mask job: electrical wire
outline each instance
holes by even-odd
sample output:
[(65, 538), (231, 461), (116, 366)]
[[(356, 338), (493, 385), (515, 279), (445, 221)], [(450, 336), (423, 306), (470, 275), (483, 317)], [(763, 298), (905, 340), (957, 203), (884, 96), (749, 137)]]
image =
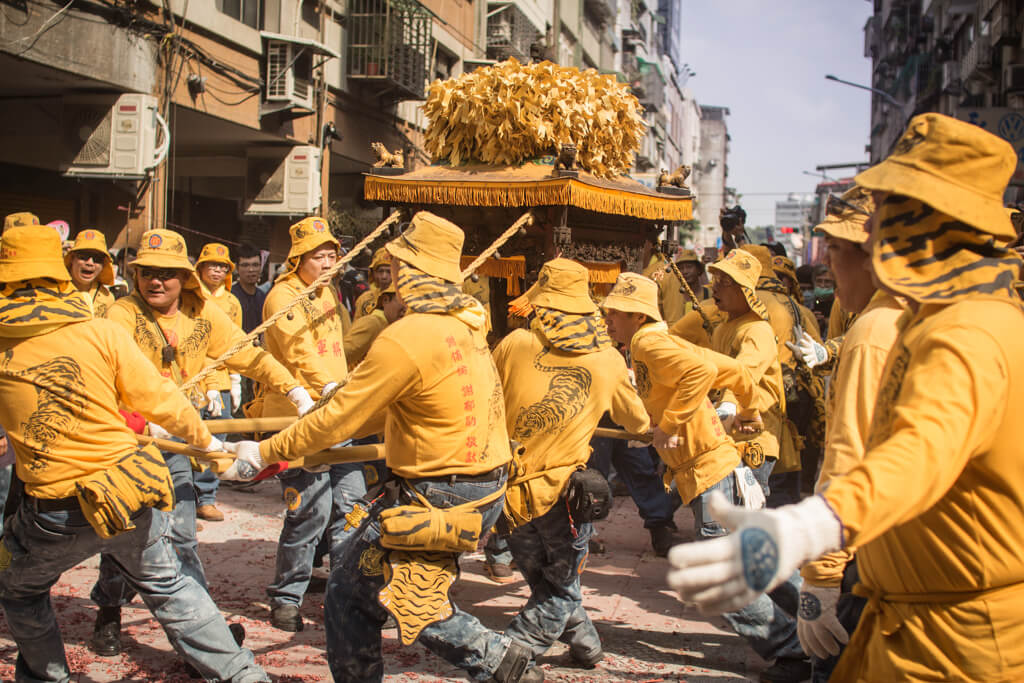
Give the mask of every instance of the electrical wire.
[(69, 0), (66, 4), (47, 19), (37, 31), (30, 35), (11, 41), (5, 41), (7, 45), (12, 46), (17, 45), (26, 41), (32, 41), (16, 54), (19, 55), (31, 49), (42, 35), (51, 28), (57, 25), (58, 22), (54, 23), (56, 19), (60, 19), (76, 0)]

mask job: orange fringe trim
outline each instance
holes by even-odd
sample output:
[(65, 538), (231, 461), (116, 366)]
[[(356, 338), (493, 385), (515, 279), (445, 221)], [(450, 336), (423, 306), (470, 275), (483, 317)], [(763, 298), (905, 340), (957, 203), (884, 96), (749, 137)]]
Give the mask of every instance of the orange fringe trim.
[[(506, 280), (506, 293), (513, 296), (521, 295), (521, 281), (525, 276), (525, 256), (520, 255), (503, 258), (492, 257), (487, 259), (474, 271), (480, 275), (489, 277), (502, 278)], [(465, 269), (475, 260), (476, 256), (472, 255), (461, 255), (461, 268)]]

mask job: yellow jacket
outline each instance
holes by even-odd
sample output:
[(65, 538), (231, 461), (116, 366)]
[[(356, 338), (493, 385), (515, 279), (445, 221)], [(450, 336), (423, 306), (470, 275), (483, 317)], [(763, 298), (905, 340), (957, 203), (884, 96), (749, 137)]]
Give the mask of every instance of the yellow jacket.
[(300, 457), (354, 436), (380, 432), (376, 417), (385, 417), (386, 463), (398, 477), (414, 478), (457, 474), (478, 475), (510, 462), (511, 457), (505, 425), (504, 399), (494, 365), (481, 329), (473, 329), (452, 315), (409, 313), (382, 332), (344, 386), (325, 405), (308, 414), (291, 427), (260, 443), (261, 456), (268, 462)]
[(493, 355), (504, 391), (506, 423), (510, 438), (526, 447), (521, 462), (523, 477), (544, 471), (549, 473), (532, 479), (529, 487), (532, 493), (531, 509), (517, 511), (521, 518), (537, 517), (546, 513), (558, 499), (568, 478), (575, 469), (586, 464), (590, 455), (589, 443), (602, 416), (608, 411), (613, 421), (633, 433), (644, 433), (649, 429), (650, 421), (644, 406), (631, 383), (625, 361), (615, 348), (608, 346), (590, 353), (569, 353), (548, 345), (539, 330), (518, 329), (506, 336), (494, 350)]
[(346, 358), (350, 369), (360, 362), (365, 356), (373, 342), (388, 325), (388, 321), (383, 311), (378, 309), (370, 314), (362, 317), (353, 323), (351, 330), (345, 336), (343, 346)]
[(353, 322), (366, 315), (368, 315), (377, 308), (377, 304), (381, 291), (379, 287), (375, 283), (371, 283), (370, 288), (358, 297), (354, 305), (354, 315), (352, 316)]
[(863, 591), (872, 597), (833, 678), (844, 681), (935, 680), (976, 681), (1015, 681), (1024, 679), (1024, 541), (1024, 469), (1021, 458), (1024, 428), (1018, 409), (1024, 404), (1024, 317), (1019, 302), (1004, 297), (977, 295), (951, 305), (927, 304), (901, 318), (901, 331), (887, 362), (863, 461), (843, 477), (834, 478), (823, 495), (843, 524), (847, 544), (855, 546)]
[[(241, 327), (242, 323), (242, 311), (240, 303), (236, 296), (229, 291), (223, 284), (216, 292), (208, 293), (208, 300), (218, 306), (236, 326)], [(218, 391), (225, 391), (231, 388), (229, 373), (226, 369), (222, 368), (207, 376), (205, 383), (206, 389), (214, 389)]]
[(775, 336), (779, 362), (783, 366), (793, 366), (795, 362), (792, 351), (785, 342), (795, 343), (799, 341), (794, 331), (795, 327), (794, 307), (799, 315), (799, 323), (803, 331), (807, 332), (817, 342), (821, 342), (820, 331), (816, 319), (811, 311), (791, 298), (781, 293), (759, 288), (755, 292), (769, 313), (769, 323)]
[(6, 428), (15, 449), (17, 474), (29, 494), (43, 499), (59, 499), (76, 495), (75, 481), (106, 469), (139, 448), (136, 439), (117, 410), (121, 402), (157, 424), (174, 425), (175, 433), (198, 445), (207, 445), (211, 437), (195, 410), (171, 380), (161, 377), (153, 365), (117, 324), (102, 318), (85, 322), (65, 325), (51, 332), (22, 339), (0, 338), (0, 421)]
[[(164, 316), (154, 311), (153, 317), (163, 330), (168, 342), (175, 348), (175, 359), (184, 381), (196, 374), (203, 368), (208, 357), (217, 357), (245, 337), (245, 333), (229, 319), (217, 305), (203, 300), (188, 290), (182, 292), (179, 310), (171, 316)], [(163, 340), (144, 314), (135, 294), (118, 300), (108, 309), (107, 318), (118, 324), (129, 332), (144, 354), (164, 377), (173, 378), (172, 366), (163, 362), (162, 356)], [(264, 349), (247, 345), (224, 363), (229, 370), (269, 385), (276, 390), (285, 393), (298, 385), (294, 377)]]
[(753, 403), (746, 404), (730, 391), (723, 392), (722, 401), (734, 403), (741, 409), (754, 409), (761, 413), (765, 426), (764, 431), (753, 437), (736, 436), (737, 440), (750, 441), (760, 444), (766, 458), (779, 458), (779, 465), (787, 465), (791, 470), (794, 462), (799, 465), (799, 455), (796, 450), (783, 413), (784, 391), (775, 335), (770, 324), (751, 311), (737, 318), (723, 322), (716, 327), (712, 340), (712, 350), (734, 358), (747, 368), (759, 389), (753, 393)]
[[(827, 403), (827, 427), (824, 457), (815, 490), (820, 493), (826, 490), (833, 479), (853, 469), (862, 459), (886, 360), (898, 333), (897, 322), (904, 309), (893, 296), (879, 290), (850, 327), (837, 359)], [(827, 554), (803, 567), (800, 574), (813, 585), (837, 587), (841, 585), (844, 568), (853, 554), (853, 548), (849, 547)]]
[[(284, 316), (265, 331), (265, 344), (268, 350), (290, 370), (315, 399), (320, 396), (324, 386), (332, 382), (341, 382), (348, 374), (341, 319), (339, 313), (341, 306), (332, 288), (325, 286), (317, 290), (312, 301), (306, 295)], [(274, 285), (268, 294), (263, 309), (264, 319), (268, 318), (293, 300), (306, 285), (297, 274), (292, 273)], [(295, 416), (295, 408), (281, 390), (272, 390), (267, 392), (263, 406), (263, 416)]]
[[(674, 272), (667, 272), (658, 282), (660, 308), (665, 322), (671, 326), (675, 322), (694, 309), (694, 305), (688, 294), (680, 290), (682, 286), (678, 278)], [(706, 285), (702, 285), (694, 289), (694, 293), (700, 300), (707, 300), (711, 298), (710, 287)]]
[[(740, 456), (735, 444), (726, 433), (706, 394), (719, 381), (725, 382), (726, 374), (719, 380), (715, 362), (710, 359), (707, 351), (669, 334), (662, 323), (650, 323), (640, 328), (631, 341), (631, 355), (638, 393), (653, 421), (666, 433), (679, 435), (679, 445), (673, 449), (658, 450), (677, 484), (679, 493), (684, 503), (688, 503), (731, 472), (740, 463)], [(733, 368), (733, 377), (738, 388), (744, 376), (737, 363)], [(746, 389), (753, 392), (753, 384), (747, 374)]]
[(82, 294), (90, 304), (95, 317), (104, 317), (108, 309), (116, 300), (114, 296), (106, 285), (97, 282), (96, 286), (88, 291), (82, 292)]
[[(711, 338), (703, 326), (703, 319), (698, 311), (690, 309), (674, 323), (670, 325), (670, 333), (683, 339), (693, 344), (707, 348), (711, 348)], [(726, 320), (726, 316), (717, 307), (713, 299), (707, 299), (701, 302), (701, 309), (712, 323), (712, 330)]]

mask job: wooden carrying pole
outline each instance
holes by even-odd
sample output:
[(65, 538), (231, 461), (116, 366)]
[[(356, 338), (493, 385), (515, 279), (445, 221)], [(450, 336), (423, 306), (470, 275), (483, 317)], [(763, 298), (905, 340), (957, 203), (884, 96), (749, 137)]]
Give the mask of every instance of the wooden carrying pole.
[[(383, 444), (369, 444), (328, 449), (302, 458), (288, 461), (289, 467), (307, 467), (352, 462), (363, 462), (376, 460), (384, 458)], [(138, 442), (142, 445), (152, 444), (161, 450), (195, 458), (204, 464), (208, 464), (217, 474), (224, 473), (235, 459), (235, 455), (223, 452), (208, 453), (191, 447), (182, 443), (137, 434)], [(290, 418), (282, 418), (293, 422)]]

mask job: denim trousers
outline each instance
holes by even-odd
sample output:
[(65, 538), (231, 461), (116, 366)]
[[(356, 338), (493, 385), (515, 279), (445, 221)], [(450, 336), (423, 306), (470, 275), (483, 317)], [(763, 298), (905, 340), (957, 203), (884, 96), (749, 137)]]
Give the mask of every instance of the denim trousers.
[[(4, 517), (4, 510), (10, 490), (13, 477), (14, 465), (7, 465), (5, 466), (0, 466), (0, 525), (2, 525)], [(0, 439), (5, 439), (7, 436), (0, 436)], [(13, 448), (9, 444), (7, 448)]]
[(328, 472), (314, 473), (299, 469), (285, 471), (278, 475), (286, 508), (286, 514), (280, 535), (277, 552), (275, 578), (267, 590), (272, 607), (284, 605), (301, 605), (312, 574), (317, 546), (326, 537), (331, 552), (356, 533), (346, 518), (354, 504), (367, 493), (362, 462), (333, 465)]
[(71, 677), (59, 628), (50, 598), (50, 590), (63, 573), (96, 554), (103, 553), (138, 593), (163, 628), (174, 649), (208, 679), (244, 682), (270, 680), (249, 651), (238, 647), (223, 617), (205, 589), (188, 576), (182, 574), (170, 539), (171, 515), (147, 508), (134, 516), (135, 529), (106, 540), (98, 536), (79, 509), (41, 512), (34, 498), (25, 498), (16, 515), (6, 521), (2, 545), (10, 556), (8, 565), (0, 573), (0, 600), (12, 635), (18, 646), (14, 680), (25, 683), (70, 681)]
[(582, 606), (581, 577), (588, 555), (589, 540), (593, 532), (592, 523), (579, 523), (574, 529), (563, 499), (559, 499), (547, 513), (513, 530), (509, 538), (512, 555), (531, 590), (529, 599), (505, 630), (506, 634), (531, 648), (535, 657), (542, 655), (557, 640), (562, 639), (569, 644), (572, 651), (585, 659), (601, 649), (600, 637)]
[[(851, 637), (856, 629), (863, 611), (867, 603), (866, 599), (852, 593), (853, 586), (860, 581), (855, 557), (845, 566), (841, 587), (841, 591), (836, 607), (836, 614), (840, 623)], [(845, 649), (845, 645), (840, 645), (840, 654), (823, 659), (812, 656), (812, 683), (827, 683)]]
[[(174, 486), (175, 502), (173, 510), (169, 515), (171, 523), (168, 535), (180, 563), (181, 572), (195, 580), (205, 590), (209, 586), (197, 551), (198, 543), (196, 532), (196, 496), (193, 483), (191, 466), (186, 456), (164, 452), (164, 458), (170, 472)], [(99, 575), (91, 593), (92, 600), (102, 607), (115, 607), (129, 604), (136, 594), (136, 590), (126, 579), (115, 562), (104, 554), (101, 558)]]
[[(332, 559), (332, 569), (325, 602), (325, 618), (328, 663), (335, 680), (347, 683), (377, 682), (382, 680), (384, 672), (380, 631), (389, 616), (377, 599), (384, 582), (382, 563), (387, 561), (388, 551), (381, 546), (379, 515), (384, 508), (410, 503), (408, 493), (391, 502), (381, 496), (369, 505), (369, 515), (362, 523), (355, 538), (345, 544), (337, 563)], [(467, 672), (475, 680), (489, 680), (500, 664), (511, 642), (508, 636), (488, 629), (477, 619), (453, 604), (453, 614), (445, 620), (430, 624), (421, 631), (418, 641), (435, 654)], [(446, 508), (481, 499), (501, 488), (505, 482), (505, 475), (493, 481), (452, 481), (448, 478), (411, 480), (401, 486), (413, 486), (435, 507)], [(501, 514), (504, 498), (500, 498), (477, 509), (482, 517), (481, 534), (493, 526)]]
[[(201, 472), (193, 472), (193, 481), (197, 498), (197, 506), (214, 505), (216, 501), (216, 496), (220, 481), (218, 476), (213, 471), (211, 467)], [(232, 405), (230, 391), (220, 391), (224, 410), (218, 415), (211, 414), (207, 408), (202, 411), (203, 419), (227, 419), (232, 417)], [(224, 440), (225, 434), (213, 434), (216, 438)]]
[[(767, 661), (777, 658), (805, 658), (798, 636), (796, 615), (799, 605), (799, 596), (802, 579), (797, 571), (788, 580), (770, 593), (761, 595), (751, 604), (735, 612), (724, 614), (723, 617), (737, 634), (744, 638), (756, 653)], [(730, 474), (702, 493), (690, 503), (695, 519), (695, 530), (698, 541), (727, 535), (728, 531), (711, 517), (708, 506), (712, 492), (718, 490), (732, 503), (741, 504), (736, 488), (734, 472)]]
[(652, 447), (630, 447), (629, 442), (619, 439), (596, 437), (590, 442), (593, 449), (589, 466), (601, 471), (607, 479), (610, 474), (612, 465), (622, 479), (637, 507), (645, 528), (668, 526), (674, 528), (673, 515), (682, 502), (676, 492), (666, 492), (663, 480), (656, 469), (660, 459)]

